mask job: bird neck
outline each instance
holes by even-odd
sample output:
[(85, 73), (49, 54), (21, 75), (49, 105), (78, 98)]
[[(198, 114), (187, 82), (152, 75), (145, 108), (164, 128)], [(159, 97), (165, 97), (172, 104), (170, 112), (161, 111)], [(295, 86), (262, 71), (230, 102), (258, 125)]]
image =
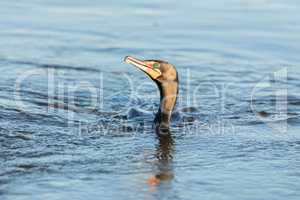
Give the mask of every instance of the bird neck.
[(177, 97), (178, 91), (178, 83), (175, 81), (170, 81), (159, 84), (158, 85), (160, 93), (160, 106), (155, 118), (155, 123), (157, 128), (158, 127), (164, 129), (168, 129), (170, 124), (172, 112), (176, 104)]

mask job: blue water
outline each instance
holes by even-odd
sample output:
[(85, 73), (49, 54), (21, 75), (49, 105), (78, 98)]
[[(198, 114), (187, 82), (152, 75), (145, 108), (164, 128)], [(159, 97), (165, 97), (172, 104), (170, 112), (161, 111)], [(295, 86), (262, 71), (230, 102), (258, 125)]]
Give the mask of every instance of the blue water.
[[(300, 88), (300, 56), (300, 2), (295, 0), (237, 0), (197, 2), (190, 0), (180, 2), (168, 0), (162, 1), (95, 1), (21, 0), (17, 1), (1, 0), (0, 5), (0, 194), (0, 200), (79, 199), (231, 199), (300, 199)], [(164, 138), (157, 137), (151, 126), (158, 104), (159, 97), (156, 86), (141, 72), (122, 62), (126, 55), (132, 55), (142, 59), (162, 59), (174, 64), (179, 72), (180, 92), (170, 137)], [(149, 182), (154, 175), (161, 181), (157, 185)]]

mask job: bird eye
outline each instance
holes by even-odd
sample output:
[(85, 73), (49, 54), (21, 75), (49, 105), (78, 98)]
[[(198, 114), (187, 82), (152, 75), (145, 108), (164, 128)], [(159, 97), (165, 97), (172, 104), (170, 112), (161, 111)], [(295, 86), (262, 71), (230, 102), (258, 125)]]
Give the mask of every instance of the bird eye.
[(160, 64), (158, 63), (154, 63), (153, 66), (154, 69), (156, 69), (160, 67)]

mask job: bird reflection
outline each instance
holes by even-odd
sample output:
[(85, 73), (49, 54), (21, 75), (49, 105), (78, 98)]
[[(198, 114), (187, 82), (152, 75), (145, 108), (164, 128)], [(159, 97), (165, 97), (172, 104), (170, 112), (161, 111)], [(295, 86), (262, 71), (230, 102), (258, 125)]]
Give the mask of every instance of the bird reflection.
[(157, 162), (155, 162), (155, 169), (156, 167), (155, 175), (151, 177), (147, 180), (150, 185), (157, 185), (163, 181), (170, 181), (174, 178), (173, 165), (172, 167), (174, 148), (174, 142), (173, 138), (171, 134), (165, 134), (163, 135), (157, 134), (158, 143), (156, 146), (155, 156), (157, 160)]

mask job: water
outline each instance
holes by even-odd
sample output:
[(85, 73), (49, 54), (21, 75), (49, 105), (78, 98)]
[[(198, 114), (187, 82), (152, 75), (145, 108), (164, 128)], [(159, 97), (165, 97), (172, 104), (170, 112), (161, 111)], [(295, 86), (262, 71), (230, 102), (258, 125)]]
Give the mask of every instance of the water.
[[(2, 0), (0, 4), (0, 149), (0, 199), (156, 199), (299, 199), (300, 177), (300, 134), (299, 58), (300, 46), (300, 3), (295, 0), (262, 0), (248, 1), (238, 0), (197, 2), (193, 1), (176, 2), (171, 0), (161, 1), (90, 1), (75, 0), (68, 2), (44, 0), (16, 1)], [(123, 58), (128, 55), (149, 59), (163, 59), (175, 64), (179, 72), (180, 92), (175, 119), (172, 126), (172, 137), (157, 138), (151, 126), (159, 99), (155, 85), (143, 74), (134, 68), (123, 63)], [(153, 175), (162, 180), (159, 184), (153, 184)]]

